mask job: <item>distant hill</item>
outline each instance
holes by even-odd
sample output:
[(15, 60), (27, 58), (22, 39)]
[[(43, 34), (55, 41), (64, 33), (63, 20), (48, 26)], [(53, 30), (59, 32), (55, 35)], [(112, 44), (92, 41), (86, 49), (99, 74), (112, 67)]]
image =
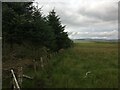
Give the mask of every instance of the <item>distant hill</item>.
[(85, 43), (90, 42), (116, 42), (120, 41), (120, 38), (119, 40), (115, 39), (91, 39), (87, 38), (89, 39), (72, 39), (74, 43), (75, 42), (82, 42), (80, 43), (84, 42), (82, 43), (87, 42)]

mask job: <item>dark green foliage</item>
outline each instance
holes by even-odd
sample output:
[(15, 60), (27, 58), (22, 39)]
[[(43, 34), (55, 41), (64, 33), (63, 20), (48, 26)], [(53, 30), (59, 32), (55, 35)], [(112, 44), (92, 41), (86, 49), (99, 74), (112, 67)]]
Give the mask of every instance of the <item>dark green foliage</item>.
[(67, 48), (71, 46), (72, 42), (68, 37), (68, 36), (67, 32), (64, 32), (65, 28), (65, 26), (62, 26), (60, 19), (58, 15), (56, 15), (56, 13), (53, 9), (49, 14), (47, 18), (49, 25), (52, 26), (53, 30), (54, 34), (55, 32), (56, 43), (57, 47), (56, 48), (57, 51), (63, 48)]
[(54, 40), (55, 40), (54, 33), (53, 31), (52, 33), (52, 29), (51, 26), (48, 25), (45, 21), (45, 19), (40, 12), (40, 10), (35, 9), (33, 15), (33, 24), (32, 24), (34, 27), (33, 31), (31, 33), (30, 38), (32, 42), (33, 45), (34, 43), (36, 47), (36, 44), (42, 47), (44, 47), (44, 46), (52, 50), (53, 49), (55, 45)]
[(32, 5), (34, 3), (32, 2), (7, 2), (3, 3), (3, 12), (2, 10), (3, 18), (2, 17), (3, 25), (3, 45), (8, 44), (11, 46), (11, 50), (12, 49), (14, 44), (23, 45), (31, 46), (31, 47), (35, 48), (35, 51), (37, 48), (41, 48), (45, 47), (49, 49), (51, 51), (57, 51), (63, 48), (67, 48), (71, 46), (72, 41), (68, 38), (68, 36), (67, 32), (64, 32), (65, 28), (65, 26), (62, 26), (60, 21), (58, 20), (60, 19), (53, 10), (50, 13), (47, 17), (43, 16), (41, 12), (41, 8), (39, 9)]
[(3, 29), (3, 37), (4, 43), (2, 44), (6, 43), (10, 43), (11, 47), (12, 48), (13, 48), (13, 44), (17, 43), (18, 44), (22, 44), (24, 40), (24, 39), (26, 36), (26, 30), (24, 29), (27, 29), (23, 27), (28, 26), (29, 26), (29, 21), (31, 20), (32, 8), (34, 8), (30, 5), (32, 5), (32, 2), (24, 2), (26, 3), (21, 2), (17, 3), (17, 2), (15, 3), (11, 2), (5, 3), (7, 2), (3, 3), (3, 8), (2, 13), (3, 17), (2, 19), (3, 23), (2, 21)]

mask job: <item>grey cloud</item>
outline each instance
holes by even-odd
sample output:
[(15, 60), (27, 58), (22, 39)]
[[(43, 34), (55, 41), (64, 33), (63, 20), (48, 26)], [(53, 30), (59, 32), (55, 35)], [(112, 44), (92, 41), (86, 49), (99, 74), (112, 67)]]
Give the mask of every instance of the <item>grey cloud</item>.
[(102, 19), (100, 20), (106, 21), (117, 20), (117, 17), (118, 13), (117, 15), (118, 9), (117, 10), (118, 7), (116, 2), (109, 2), (105, 3), (99, 3), (94, 7), (93, 5), (93, 8), (91, 4), (91, 7), (87, 6), (86, 8), (86, 6), (82, 7), (80, 7), (78, 12), (83, 15), (90, 17), (93, 17), (97, 19)]
[[(65, 25), (66, 25), (66, 30), (69, 34), (70, 37), (88, 37), (98, 37), (103, 38), (112, 37), (114, 38), (118, 36), (115, 34), (110, 36), (109, 34), (105, 34), (108, 36), (103, 35), (104, 32), (109, 33), (113, 31), (114, 30), (118, 30), (117, 19), (118, 9), (117, 4), (118, 0), (68, 0), (70, 1), (64, 0), (65, 1), (57, 0), (40, 0), (40, 1), (38, 0), (39, 4), (39, 6), (42, 6), (43, 4), (43, 11), (46, 16), (49, 12), (51, 10), (54, 8), (59, 16), (60, 16), (62, 24)], [(83, 34), (75, 34), (72, 36), (70, 34), (70, 32), (83, 32)], [(92, 34), (90, 34), (84, 34), (84, 32), (88, 32)], [(101, 35), (96, 34), (98, 33), (101, 33)], [(91, 33), (95, 33), (93, 34)]]

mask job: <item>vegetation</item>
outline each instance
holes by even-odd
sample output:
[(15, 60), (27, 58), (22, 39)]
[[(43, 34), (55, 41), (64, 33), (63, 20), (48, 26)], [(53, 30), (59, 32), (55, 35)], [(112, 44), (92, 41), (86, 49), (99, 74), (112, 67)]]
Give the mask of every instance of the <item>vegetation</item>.
[[(34, 7), (32, 2), (16, 3), (11, 2), (7, 3), (6, 2), (2, 4), (3, 6), (3, 11), (2, 9), (3, 17), (3, 68), (7, 71), (3, 71), (3, 88), (7, 88), (11, 87), (10, 84), (11, 78), (9, 70), (13, 67), (14, 70), (19, 67), (23, 67), (24, 74), (33, 77), (33, 80), (25, 79), (24, 77), (23, 82), (23, 88), (79, 88), (117, 88), (118, 81), (117, 76), (118, 78), (117, 68), (118, 66), (117, 61), (118, 57), (117, 52), (117, 43), (102, 42), (98, 43), (99, 42), (77, 43), (73, 44), (73, 43), (68, 37), (68, 36), (67, 32), (64, 32), (65, 28), (61, 23), (59, 16), (57, 15), (56, 14), (55, 10), (50, 11), (48, 16), (44, 16), (41, 12), (41, 9)], [(34, 59), (37, 63), (37, 72), (35, 72), (34, 67)], [(41, 58), (42, 56), (43, 60), (44, 68), (41, 67), (40, 57)], [(73, 47), (70, 46), (75, 46)]]
[[(41, 78), (40, 76), (40, 72), (38, 72), (37, 80), (39, 80), (43, 79), (45, 81), (43, 87), (58, 88), (117, 88), (118, 86), (118, 63), (117, 44), (113, 43), (76, 43), (74, 47), (66, 50), (64, 52), (60, 53), (56, 56), (52, 58), (51, 67), (52, 67), (49, 72), (49, 79), (46, 73), (45, 71), (44, 73), (44, 77)], [(28, 84), (24, 87), (32, 87), (30, 83), (26, 83)], [(90, 72), (87, 76), (86, 75), (87, 72)]]
[[(54, 63), (53, 69), (51, 73), (51, 83), (50, 87), (55, 87), (72, 88), (117, 88), (118, 86), (118, 61), (117, 46), (117, 42), (116, 44), (106, 43), (76, 43), (74, 48), (69, 49), (62, 53), (58, 56), (54, 58), (54, 60), (59, 62)], [(85, 76), (87, 72), (91, 72), (86, 77)]]
[[(49, 88), (117, 88), (118, 86), (118, 60), (117, 47), (117, 43), (111, 43), (107, 42), (102, 43), (95, 42), (91, 42), (87, 43), (75, 43), (73, 48), (70, 48), (56, 55), (49, 60), (49, 64), (46, 65), (43, 71), (42, 69), (42, 72), (40, 67), (35, 75), (34, 70), (31, 66), (30, 61), (26, 60), (25, 60), (24, 64), (25, 62), (29, 63), (30, 66), (26, 66), (28, 67), (23, 69), (25, 74), (30, 76), (35, 77), (34, 80), (22, 79), (24, 80), (23, 85), (24, 88), (42, 88), (40, 87)], [(23, 65), (23, 62), (20, 62), (16, 62), (22, 65)], [(87, 72), (90, 72), (87, 76), (86, 75)], [(11, 65), (12, 64), (14, 62), (10, 62)]]
[[(55, 11), (53, 10), (51, 11), (49, 15), (45, 17), (41, 12), (41, 8), (38, 8), (32, 5), (34, 3), (32, 2), (13, 2), (8, 2), (3, 3), (3, 8), (2, 12), (3, 16), (2, 22), (3, 20), (3, 51), (5, 46), (6, 45), (10, 45), (10, 49), (12, 49), (13, 51), (14, 45), (14, 44), (23, 45), (29, 47), (37, 47), (33, 49), (38, 50), (36, 49), (41, 48), (45, 47), (51, 51), (57, 52), (61, 49), (70, 47), (72, 45), (72, 41), (68, 38), (68, 36), (66, 32), (64, 32), (65, 27), (60, 23), (60, 18), (57, 16)], [(61, 46), (58, 44), (63, 43), (63, 45)], [(52, 14), (53, 13), (55, 14)], [(55, 27), (57, 28), (54, 28)]]
[(55, 33), (56, 45), (56, 49), (58, 52), (61, 48), (65, 47), (63, 48), (67, 48), (71, 46), (72, 42), (68, 37), (68, 36), (67, 32), (64, 32), (65, 26), (62, 26), (60, 21), (58, 20), (60, 19), (59, 16), (57, 16), (55, 11), (53, 10), (52, 10), (47, 17), (48, 25), (49, 23), (50, 27), (51, 25), (54, 31), (53, 32)]
[[(33, 2), (3, 2), (2, 5), (3, 10), (2, 11), (3, 18), (2, 19), (3, 22), (2, 23), (3, 29), (2, 27), (3, 39), (3, 44), (2, 42), (3, 48), (3, 69), (8, 70), (12, 68), (15, 69), (18, 67), (24, 67), (25, 69), (29, 67), (33, 67), (34, 62), (32, 61), (40, 61), (41, 56), (43, 58), (45, 63), (49, 65), (48, 61), (52, 56), (53, 54), (58, 53), (61, 49), (65, 50), (64, 49), (71, 47), (73, 42), (68, 38), (67, 32), (64, 32), (65, 28), (65, 26), (62, 26), (60, 19), (61, 18), (57, 15), (56, 14), (55, 10), (50, 11), (49, 15), (48, 16), (44, 16), (41, 12), (41, 8), (36, 8), (38, 7), (33, 6)], [(6, 75), (3, 70), (3, 81), (4, 83), (4, 80), (7, 76), (8, 72), (10, 76), (10, 74), (8, 71)], [(10, 83), (10, 77), (6, 80)], [(59, 45), (62, 43), (64, 45)], [(41, 64), (40, 62), (37, 63)], [(41, 73), (44, 72), (43, 70)], [(58, 28), (53, 28), (56, 27)], [(6, 86), (9, 87), (11, 86)]]

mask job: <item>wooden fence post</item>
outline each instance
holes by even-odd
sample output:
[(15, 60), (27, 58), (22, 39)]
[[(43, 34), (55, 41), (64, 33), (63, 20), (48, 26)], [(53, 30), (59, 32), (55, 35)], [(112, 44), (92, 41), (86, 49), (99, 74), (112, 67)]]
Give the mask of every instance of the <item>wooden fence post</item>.
[(34, 70), (36, 74), (37, 70), (36, 60), (32, 60), (34, 61)]
[(20, 87), (17, 80), (13, 70), (11, 68), (11, 72), (13, 77), (13, 86), (14, 90), (20, 90)]
[[(31, 79), (32, 80), (34, 78), (23, 74), (23, 68), (22, 67), (18, 67), (18, 71), (17, 72), (15, 76), (15, 74), (13, 70), (14, 69), (11, 69), (12, 77), (12, 89), (15, 90), (20, 90), (20, 89), (22, 86), (23, 78)], [(17, 78), (16, 76), (17, 74)]]
[(18, 82), (20, 86), (21, 87), (22, 87), (23, 77), (23, 69), (24, 68), (20, 67), (18, 69)]
[(42, 57), (40, 58), (42, 70), (44, 68), (43, 59)]

